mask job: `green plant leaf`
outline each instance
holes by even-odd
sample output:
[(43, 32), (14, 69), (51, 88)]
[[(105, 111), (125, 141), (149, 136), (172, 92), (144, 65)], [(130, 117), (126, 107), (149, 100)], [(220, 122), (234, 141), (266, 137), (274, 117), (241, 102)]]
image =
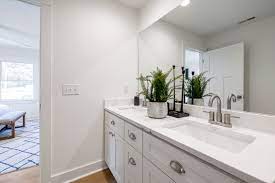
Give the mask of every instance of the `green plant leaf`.
[[(168, 79), (169, 76), (173, 70), (173, 68), (169, 69), (170, 70), (164, 73), (161, 69), (157, 68), (156, 70), (151, 72), (149, 76), (144, 76), (141, 74), (139, 78), (136, 78), (140, 81), (141, 85), (141, 90), (140, 94), (144, 95), (149, 101), (154, 102), (166, 102), (173, 96), (174, 88), (169, 86), (176, 80), (183, 76), (181, 75), (178, 76), (174, 79)], [(176, 86), (176, 88), (180, 88), (182, 86)]]

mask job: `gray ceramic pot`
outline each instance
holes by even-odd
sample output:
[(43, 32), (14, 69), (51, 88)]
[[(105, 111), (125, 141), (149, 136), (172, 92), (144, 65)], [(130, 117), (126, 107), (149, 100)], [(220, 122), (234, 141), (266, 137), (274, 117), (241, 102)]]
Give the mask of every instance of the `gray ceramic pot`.
[(168, 113), (168, 109), (167, 102), (148, 102), (147, 111), (148, 115), (150, 118), (161, 119), (166, 117)]

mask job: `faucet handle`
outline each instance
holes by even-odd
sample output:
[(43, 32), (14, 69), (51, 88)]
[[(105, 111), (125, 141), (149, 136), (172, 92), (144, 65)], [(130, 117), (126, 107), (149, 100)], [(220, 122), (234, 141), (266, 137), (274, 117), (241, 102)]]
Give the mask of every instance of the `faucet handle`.
[(231, 122), (231, 118), (239, 119), (241, 118), (237, 116), (233, 116), (230, 114), (224, 114), (224, 124), (229, 125), (233, 126), (232, 125)]
[(239, 116), (235, 116), (231, 115), (231, 118), (240, 119), (240, 117)]
[(211, 111), (203, 111), (204, 113), (208, 113), (209, 115), (209, 122), (210, 122), (213, 121), (211, 122), (215, 121), (215, 112)]

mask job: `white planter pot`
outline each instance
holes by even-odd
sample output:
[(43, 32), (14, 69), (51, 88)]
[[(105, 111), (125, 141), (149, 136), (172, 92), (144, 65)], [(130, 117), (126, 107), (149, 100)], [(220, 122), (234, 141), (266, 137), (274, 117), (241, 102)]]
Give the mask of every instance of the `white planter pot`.
[(194, 105), (200, 106), (204, 106), (204, 99), (202, 98), (200, 99), (194, 99)]
[(147, 111), (148, 115), (150, 118), (161, 119), (166, 117), (168, 113), (168, 111), (167, 102), (148, 102)]

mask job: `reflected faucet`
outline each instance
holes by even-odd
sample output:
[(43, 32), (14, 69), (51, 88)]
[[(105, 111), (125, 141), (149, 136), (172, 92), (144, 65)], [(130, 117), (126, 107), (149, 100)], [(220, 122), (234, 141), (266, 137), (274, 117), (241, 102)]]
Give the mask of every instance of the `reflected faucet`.
[(216, 120), (218, 122), (222, 122), (222, 118), (221, 107), (221, 100), (219, 96), (218, 95), (214, 95), (210, 97), (208, 105), (209, 107), (213, 107), (213, 102), (214, 104), (215, 99), (217, 99), (217, 105)]
[(227, 101), (227, 109), (231, 110), (232, 108), (232, 102), (235, 102), (233, 103), (237, 102), (237, 98), (234, 94), (230, 94), (232, 95), (228, 96)]

